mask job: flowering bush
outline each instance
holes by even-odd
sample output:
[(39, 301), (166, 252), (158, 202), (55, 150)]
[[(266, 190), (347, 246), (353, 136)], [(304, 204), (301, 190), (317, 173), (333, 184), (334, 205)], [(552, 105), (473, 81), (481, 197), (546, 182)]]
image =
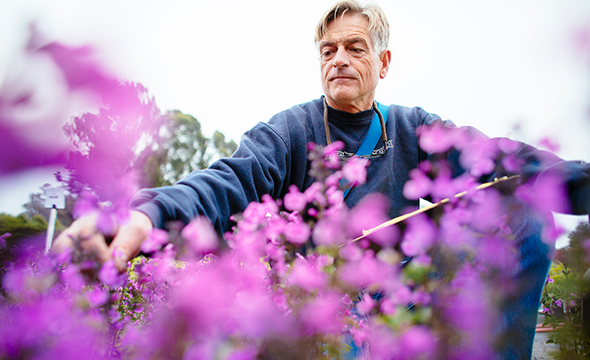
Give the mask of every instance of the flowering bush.
[(584, 319), (584, 313), (588, 311), (590, 295), (590, 280), (585, 274), (590, 268), (590, 258), (583, 250), (584, 240), (587, 244), (590, 237), (590, 228), (587, 224), (580, 224), (576, 230), (570, 234), (570, 245), (564, 251), (565, 264), (558, 260), (554, 260), (542, 296), (542, 310), (545, 316), (544, 325), (550, 325), (553, 331), (547, 343), (556, 343), (559, 347), (558, 359), (587, 359), (590, 355), (589, 319)]
[[(514, 267), (518, 257), (507, 220), (512, 208), (504, 209), (502, 193), (494, 189), (475, 190), (476, 181), (467, 176), (450, 180), (445, 162), (420, 164), (405, 188), (421, 188), (419, 196), (441, 197), (462, 188), (469, 191), (462, 197), (455, 197), (443, 208), (414, 214), (404, 222), (367, 232), (387, 220), (387, 200), (373, 193), (349, 211), (343, 202), (343, 191), (350, 183), (363, 184), (366, 169), (353, 161), (342, 164), (333, 157), (341, 143), (325, 148), (310, 146), (311, 170), (318, 181), (303, 192), (293, 186), (282, 201), (265, 196), (261, 203), (251, 203), (242, 214), (235, 215), (236, 227), (225, 235), (228, 247), (223, 246), (210, 224), (199, 217), (183, 228), (173, 227), (171, 231), (154, 230), (141, 249), (152, 256), (138, 258), (129, 263), (129, 272), (120, 276), (111, 260), (101, 266), (93, 253), (84, 250), (83, 239), (77, 249), (61, 255), (22, 257), (10, 265), (3, 281), (2, 358), (94, 357), (207, 359), (357, 357), (368, 353), (372, 359), (490, 358), (493, 354), (497, 307), (511, 287), (506, 269)], [(100, 211), (99, 206), (91, 207), (91, 197), (85, 208)], [(126, 218), (109, 216), (114, 222)]]

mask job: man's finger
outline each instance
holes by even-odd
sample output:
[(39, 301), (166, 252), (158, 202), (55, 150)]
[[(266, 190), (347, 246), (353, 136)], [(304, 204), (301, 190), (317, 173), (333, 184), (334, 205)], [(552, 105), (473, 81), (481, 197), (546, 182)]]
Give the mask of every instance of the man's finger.
[(114, 255), (115, 264), (119, 271), (125, 271), (127, 262), (128, 261), (139, 253), (142, 242), (146, 239), (153, 228), (152, 222), (147, 215), (137, 211), (131, 211), (129, 221), (120, 227), (112, 242), (109, 247), (110, 253)]

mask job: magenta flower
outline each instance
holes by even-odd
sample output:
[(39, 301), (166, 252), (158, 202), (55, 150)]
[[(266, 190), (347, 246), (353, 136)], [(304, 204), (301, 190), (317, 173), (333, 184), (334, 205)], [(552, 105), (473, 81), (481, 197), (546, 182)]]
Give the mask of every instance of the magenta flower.
[(442, 153), (448, 151), (454, 144), (455, 138), (458, 134), (459, 129), (454, 129), (444, 128), (443, 123), (439, 121), (428, 125), (423, 125), (417, 128), (416, 132), (419, 137), (419, 144), (421, 149), (428, 153)]
[(481, 175), (492, 173), (495, 167), (495, 160), (499, 152), (496, 139), (484, 139), (479, 137), (475, 137), (469, 142), (466, 145), (462, 150), (460, 157), (460, 163), (465, 169), (469, 169), (471, 175), (478, 177), (483, 176)]
[(399, 340), (400, 346), (403, 350), (403, 359), (431, 359), (436, 358), (435, 354), (436, 350), (436, 338), (432, 332), (425, 326), (412, 326), (403, 334), (401, 336)]
[[(374, 193), (366, 196), (349, 212), (347, 224), (348, 230), (351, 237), (356, 238), (363, 235), (363, 230), (369, 230), (389, 220), (387, 213), (389, 206), (389, 202), (384, 195)], [(399, 238), (399, 229), (395, 226), (390, 226), (369, 234), (367, 238), (376, 243), (384, 247), (395, 245)]]
[(285, 238), (290, 242), (294, 244), (299, 245), (306, 243), (310, 237), (311, 231), (310, 227), (304, 222), (302, 220), (288, 223), (284, 230)]
[(219, 246), (219, 241), (218, 236), (211, 223), (206, 217), (198, 216), (183, 228), (182, 235), (188, 242), (189, 246), (196, 255), (203, 255), (215, 251)]
[(104, 304), (108, 301), (109, 297), (109, 296), (108, 292), (101, 291), (101, 289), (97, 287), (95, 287), (86, 294), (89, 302), (92, 307), (98, 307)]
[(430, 194), (432, 190), (433, 185), (432, 181), (422, 170), (418, 169), (412, 169), (409, 174), (410, 178), (404, 185), (403, 190), (404, 197), (411, 200), (418, 200), (419, 198), (423, 198)]
[(520, 186), (516, 189), (515, 194), (516, 198), (526, 203), (539, 214), (546, 215), (547, 224), (553, 221), (550, 211), (564, 213), (568, 212), (569, 206), (567, 199), (567, 191), (563, 182), (559, 177), (549, 172), (543, 172), (536, 180), (534, 184), (527, 183)]
[(105, 284), (112, 288), (118, 288), (124, 286), (126, 282), (127, 278), (127, 274), (119, 274), (118, 269), (116, 268), (114, 260), (111, 259), (104, 263), (99, 272), (99, 280)]
[(319, 331), (328, 334), (339, 334), (343, 329), (343, 320), (342, 318), (344, 309), (341, 299), (341, 295), (336, 293), (324, 293), (305, 305), (302, 309), (300, 315), (301, 320), (305, 327), (307, 334), (313, 334)]
[(84, 281), (77, 266), (73, 264), (69, 264), (60, 274), (60, 280), (70, 289), (74, 292), (80, 292), (84, 286)]
[(154, 228), (150, 232), (147, 239), (141, 244), (141, 251), (145, 253), (152, 253), (158, 250), (165, 244), (168, 242), (168, 233), (161, 229)]
[(405, 255), (409, 256), (413, 256), (426, 253), (431, 248), (434, 243), (436, 234), (436, 229), (430, 220), (423, 213), (408, 219), (407, 224), (407, 228), (402, 236), (401, 248)]
[(331, 169), (336, 169), (340, 167), (340, 159), (338, 156), (338, 152), (344, 148), (344, 143), (340, 141), (336, 141), (323, 148), (323, 153), (325, 161), (324, 162), (325, 166)]
[(301, 257), (299, 254), (293, 266), (293, 269), (289, 277), (290, 282), (299, 287), (309, 292), (316, 290), (319, 290), (327, 284), (327, 275), (321, 272), (320, 268), (314, 259), (308, 259)]
[(304, 194), (300, 192), (296, 185), (291, 185), (289, 188), (289, 192), (284, 196), (283, 203), (285, 207), (288, 211), (298, 211), (300, 212), (304, 210), (307, 205), (307, 200)]
[(358, 311), (362, 314), (366, 314), (370, 313), (373, 308), (377, 305), (373, 298), (367, 293), (365, 293), (362, 298), (362, 299), (356, 306)]
[(344, 244), (348, 239), (347, 235), (344, 228), (344, 218), (345, 216), (344, 211), (337, 211), (326, 215), (317, 222), (315, 227), (312, 232), (312, 239), (316, 245), (335, 245)]
[(352, 186), (356, 186), (364, 184), (366, 181), (366, 168), (368, 165), (369, 160), (356, 157), (352, 157), (346, 162), (342, 168), (342, 175), (348, 182)]
[(539, 146), (545, 148), (550, 151), (554, 153), (558, 152), (560, 147), (558, 143), (547, 137), (543, 137), (538, 143)]
[(12, 234), (7, 232), (0, 236), (0, 248), (4, 248), (6, 246), (6, 242), (5, 239), (11, 236), (11, 235)]

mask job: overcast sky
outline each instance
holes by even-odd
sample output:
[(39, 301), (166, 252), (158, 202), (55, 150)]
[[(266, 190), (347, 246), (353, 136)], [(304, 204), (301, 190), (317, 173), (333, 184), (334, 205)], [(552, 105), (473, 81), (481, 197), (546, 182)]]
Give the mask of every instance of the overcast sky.
[[(276, 0), (158, 1), (0, 0), (0, 81), (15, 64), (15, 56), (28, 37), (28, 24), (33, 20), (48, 38), (74, 45), (94, 44), (100, 60), (119, 77), (141, 83), (148, 88), (162, 110), (178, 109), (197, 117), (209, 136), (216, 130), (237, 141), (242, 133), (261, 121), (266, 121), (274, 114), (291, 106), (317, 98), (322, 94), (316, 50), (313, 41), (315, 25), (322, 14), (334, 1), (318, 0), (280, 1)], [(392, 65), (387, 77), (378, 87), (377, 100), (383, 103), (422, 107), (460, 125), (472, 125), (491, 136), (508, 136), (536, 145), (541, 138), (550, 137), (561, 145), (558, 154), (565, 158), (590, 160), (590, 50), (583, 51), (578, 45), (581, 31), (590, 31), (590, 0), (500, 0), (487, 2), (468, 0), (383, 0), (378, 2), (386, 12), (391, 28)], [(25, 178), (30, 193), (53, 179), (19, 174), (0, 181), (0, 211), (5, 211), (20, 200), (8, 199), (11, 180), (22, 185)]]

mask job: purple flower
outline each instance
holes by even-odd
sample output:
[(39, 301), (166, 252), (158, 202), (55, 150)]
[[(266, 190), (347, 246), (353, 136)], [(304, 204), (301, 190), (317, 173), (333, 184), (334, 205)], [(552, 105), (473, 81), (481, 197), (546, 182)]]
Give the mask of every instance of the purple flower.
[(105, 284), (112, 288), (118, 288), (124, 286), (126, 282), (127, 278), (126, 274), (119, 274), (119, 272), (115, 265), (115, 261), (111, 259), (104, 263), (99, 272), (99, 280)]
[(351, 186), (356, 186), (364, 184), (366, 181), (366, 168), (368, 165), (368, 160), (357, 157), (352, 157), (346, 162), (342, 168), (342, 174), (344, 178), (348, 181)]
[(101, 291), (101, 289), (97, 287), (96, 287), (91, 290), (87, 292), (87, 298), (89, 302), (92, 307), (98, 307), (104, 304), (108, 301), (109, 297), (109, 296), (108, 292)]
[(288, 279), (295, 285), (309, 292), (320, 289), (327, 284), (327, 274), (322, 273), (316, 261), (312, 259), (305, 259), (298, 254), (298, 256), (293, 266), (293, 269)]
[(307, 200), (304, 194), (300, 192), (296, 185), (291, 185), (289, 188), (289, 192), (284, 196), (283, 203), (285, 207), (288, 211), (303, 211), (307, 205)]
[(206, 217), (198, 216), (182, 229), (182, 235), (188, 242), (189, 246), (195, 254), (200, 255), (206, 254), (215, 251), (219, 246), (219, 241), (218, 236), (211, 223)]
[(483, 238), (483, 239), (478, 248), (478, 260), (489, 266), (505, 271), (509, 271), (515, 267), (518, 259), (518, 255), (515, 246), (514, 242), (501, 237), (491, 235)]
[(343, 305), (341, 299), (341, 295), (336, 293), (324, 293), (305, 305), (302, 309), (300, 315), (301, 320), (305, 327), (307, 334), (313, 334), (319, 331), (329, 334), (339, 334), (343, 328), (343, 322), (342, 318), (343, 314)]
[(554, 153), (558, 152), (560, 147), (558, 143), (547, 137), (543, 137), (538, 143), (539, 146), (545, 148), (550, 151)]
[(433, 186), (432, 181), (422, 170), (418, 169), (412, 169), (409, 174), (410, 178), (404, 185), (403, 192), (404, 197), (411, 200), (416, 200), (420, 198), (426, 197), (431, 191)]
[(325, 161), (324, 162), (325, 166), (332, 169), (336, 169), (340, 167), (340, 159), (336, 153), (344, 148), (344, 143), (340, 141), (336, 141), (324, 147), (323, 152)]
[(356, 306), (358, 311), (362, 314), (366, 314), (370, 313), (373, 308), (375, 307), (376, 303), (372, 297), (371, 298), (370, 294), (366, 293), (362, 298), (362, 299)]
[(75, 292), (81, 291), (84, 285), (84, 282), (79, 270), (76, 265), (70, 264), (60, 273), (60, 280), (65, 284), (67, 284), (68, 288)]
[(12, 236), (10, 235), (12, 234), (7, 232), (0, 236), (0, 248), (4, 248), (6, 245), (5, 238)]
[(403, 359), (431, 359), (436, 358), (435, 354), (436, 348), (436, 338), (429, 328), (425, 326), (418, 325), (409, 328), (399, 339), (400, 346), (403, 350)]
[(285, 236), (288, 241), (294, 244), (299, 245), (306, 243), (310, 237), (311, 231), (310, 227), (304, 222), (302, 220), (288, 223), (284, 231)]
[(434, 243), (436, 234), (436, 229), (430, 220), (424, 214), (419, 214), (408, 219), (407, 223), (407, 227), (402, 237), (401, 248), (405, 255), (409, 256), (413, 256), (426, 253)]
[(348, 239), (346, 232), (345, 233), (344, 220), (345, 214), (341, 211), (337, 211), (326, 215), (317, 222), (315, 227), (312, 232), (312, 236), (313, 240), (316, 245), (335, 245), (344, 244)]
[(477, 137), (466, 144), (465, 148), (463, 148), (460, 157), (460, 162), (463, 167), (470, 170), (471, 175), (478, 177), (482, 175), (491, 173), (495, 167), (495, 159), (498, 154), (497, 140), (493, 139), (485, 139)]
[[(351, 237), (356, 238), (363, 235), (363, 230), (369, 230), (389, 220), (387, 213), (389, 206), (389, 202), (383, 194), (374, 193), (366, 196), (349, 212), (347, 224), (348, 230)], [(390, 226), (372, 233), (366, 237), (381, 246), (392, 246), (396, 244), (399, 238), (399, 229), (395, 226)]]
[(141, 244), (141, 251), (145, 253), (152, 253), (158, 250), (165, 244), (168, 242), (168, 233), (161, 229), (154, 228), (150, 232), (147, 239)]
[(439, 121), (433, 123), (430, 125), (423, 125), (419, 127), (416, 132), (419, 137), (419, 144), (421, 149), (428, 153), (442, 153), (448, 151), (453, 146), (458, 129), (454, 129), (444, 128), (443, 123)]

